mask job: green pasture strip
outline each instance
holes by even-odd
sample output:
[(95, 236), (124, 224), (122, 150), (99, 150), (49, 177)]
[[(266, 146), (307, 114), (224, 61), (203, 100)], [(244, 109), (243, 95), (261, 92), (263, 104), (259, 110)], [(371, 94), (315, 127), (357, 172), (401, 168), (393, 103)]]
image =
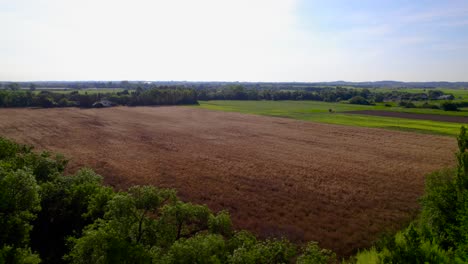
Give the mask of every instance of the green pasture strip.
[[(445, 135), (457, 136), (461, 124), (457, 123), (439, 122), (436, 121), (374, 116), (365, 115), (347, 114), (342, 112), (361, 110), (388, 110), (388, 107), (380, 106), (370, 106), (354, 105), (339, 103), (330, 103), (311, 101), (227, 101), (200, 101), (200, 106), (195, 106), (206, 109), (251, 114), (255, 114), (268, 116), (285, 117), (300, 120), (343, 125), (368, 127), (407, 131)], [(329, 113), (329, 109), (333, 109), (333, 113)]]
[(382, 105), (372, 106), (347, 104), (345, 103), (330, 103), (318, 101), (247, 101), (225, 100), (216, 100), (214, 101), (199, 101), (202, 107), (217, 110), (227, 110), (232, 109), (233, 111), (240, 112), (260, 114), (268, 114), (274, 112), (278, 112), (288, 114), (292, 112), (309, 113), (319, 113), (324, 112), (328, 113), (329, 109), (331, 109), (336, 112), (340, 112), (364, 110), (386, 110), (390, 108)]
[[(468, 116), (468, 112), (466, 108), (461, 108), (460, 111), (446, 111), (439, 109), (416, 108), (414, 108), (394, 107), (389, 107), (383, 110), (389, 111), (400, 112), (406, 113), (427, 114), (437, 115), (456, 116)], [(377, 110), (379, 109), (375, 109), (373, 110)]]

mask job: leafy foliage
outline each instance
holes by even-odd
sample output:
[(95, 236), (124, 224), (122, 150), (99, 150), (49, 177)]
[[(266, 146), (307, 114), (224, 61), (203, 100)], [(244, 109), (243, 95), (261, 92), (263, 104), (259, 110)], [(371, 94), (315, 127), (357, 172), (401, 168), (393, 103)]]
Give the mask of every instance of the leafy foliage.
[(30, 170), (4, 171), (0, 166), (0, 226), (2, 227), (0, 231), (0, 237), (1, 245), (8, 245), (20, 247), (28, 244), (29, 234), (33, 226), (29, 222), (36, 217), (35, 213), (40, 209), (39, 202), (39, 187), (35, 179)]
[(19, 153), (21, 155), (28, 152), (30, 149), (16, 144), (7, 140), (0, 138), (0, 154), (1, 158), (0, 165), (0, 263), (38, 263), (39, 259), (37, 255), (32, 253), (29, 246), (30, 237), (29, 234), (33, 227), (31, 221), (36, 218), (36, 214), (40, 209), (40, 205), (39, 186), (30, 168), (26, 167), (18, 167), (14, 157)]
[(195, 91), (190, 89), (166, 88), (165, 87), (142, 90), (141, 88), (129, 93), (128, 91), (114, 93), (110, 92), (87, 93), (81, 94), (75, 91), (67, 93), (60, 93), (42, 90), (38, 93), (34, 93), (30, 91), (18, 90), (0, 90), (0, 107), (41, 107), (45, 108), (58, 107), (70, 107), (74, 106), (85, 107), (93, 107), (93, 104), (103, 99), (107, 99), (116, 104), (133, 106), (142, 105), (168, 105), (191, 104), (197, 104), (197, 95)]
[(441, 108), (445, 111), (458, 111), (459, 109), (458, 110), (458, 105), (455, 103), (448, 101), (441, 103)]
[(300, 264), (306, 264), (311, 263), (320, 264), (324, 264), (337, 262), (336, 256), (335, 253), (329, 250), (325, 249), (321, 249), (316, 242), (309, 242), (306, 247), (304, 251), (304, 254), (297, 259), (297, 263)]
[(36, 264), (41, 263), (41, 259), (40, 258), (37, 254), (33, 254), (29, 248), (17, 248), (10, 246), (5, 246), (2, 248), (0, 248), (0, 263), (11, 263), (32, 264)]
[(363, 97), (361, 96), (355, 96), (353, 97), (349, 100), (350, 105), (351, 104), (356, 104), (365, 105), (369, 105), (372, 104)]
[[(60, 176), (50, 181), (45, 182), (41, 184), (41, 204), (42, 210), (38, 213), (38, 217), (33, 223), (35, 227), (31, 233), (33, 248), (38, 250), (46, 261), (50, 263), (59, 262), (67, 249), (65, 245), (66, 237), (76, 234), (80, 234), (82, 229), (87, 225), (93, 222), (95, 219), (85, 216), (89, 211), (92, 201), (97, 200), (96, 196), (100, 195), (106, 189), (102, 185), (102, 178), (89, 169), (82, 169), (72, 176)], [(99, 215), (98, 211), (93, 214)]]

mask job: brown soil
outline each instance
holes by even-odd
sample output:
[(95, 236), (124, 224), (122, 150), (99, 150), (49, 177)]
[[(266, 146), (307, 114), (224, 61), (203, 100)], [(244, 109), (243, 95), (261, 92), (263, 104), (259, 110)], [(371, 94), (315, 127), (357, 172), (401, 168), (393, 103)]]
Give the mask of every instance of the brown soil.
[(44, 149), (62, 153), (71, 159), (69, 171), (73, 171), (82, 166), (90, 166), (105, 177), (105, 182), (118, 188), (125, 188), (137, 184), (152, 184), (162, 187), (176, 188), (183, 200), (206, 204), (213, 210), (227, 209), (231, 214), (236, 227), (250, 230), (263, 237), (284, 235), (295, 241), (319, 240), (321, 246), (332, 249), (345, 256), (358, 248), (369, 246), (379, 233), (388, 228), (396, 228), (409, 219), (418, 208), (417, 200), (423, 192), (424, 174), (454, 164), (455, 138), (385, 130), (322, 124), (287, 119), (204, 110), (186, 107), (118, 107), (106, 109), (0, 109), (0, 135)]
[(397, 112), (390, 111), (370, 110), (361, 110), (359, 111), (350, 111), (345, 113), (352, 114), (357, 114), (377, 116), (388, 117), (405, 118), (409, 119), (428, 120), (444, 122), (463, 123), (468, 123), (468, 116), (450, 116), (446, 115), (426, 114), (411, 113)]

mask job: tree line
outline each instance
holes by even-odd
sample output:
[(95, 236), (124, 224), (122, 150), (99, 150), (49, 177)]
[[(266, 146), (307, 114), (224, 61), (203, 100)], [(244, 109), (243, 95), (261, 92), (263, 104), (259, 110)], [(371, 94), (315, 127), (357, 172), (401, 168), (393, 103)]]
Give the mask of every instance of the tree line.
[(388, 91), (371, 90), (366, 88), (362, 89), (358, 89), (338, 87), (334, 87), (315, 89), (310, 90), (306, 89), (302, 90), (280, 90), (258, 89), (248, 89), (241, 85), (237, 85), (214, 89), (197, 89), (199, 100), (310, 100), (332, 102), (346, 101), (356, 97), (362, 98), (366, 100), (366, 104), (383, 102), (384, 100), (393, 101), (419, 101), (438, 100), (442, 95), (447, 95), (448, 100), (453, 100), (454, 96), (439, 90), (430, 90), (426, 93), (412, 93), (398, 90)]
[[(384, 102), (398, 102), (399, 106), (409, 108), (419, 108), (442, 109), (448, 111), (456, 111), (460, 108), (468, 106), (468, 102), (458, 101), (452, 101), (454, 96), (439, 90), (430, 90), (426, 93), (411, 93), (403, 91), (395, 90), (385, 92), (376, 90), (362, 89), (353, 89), (340, 87), (328, 88), (316, 88), (297, 90), (286, 90), (255, 88), (247, 88), (241, 85), (232, 85), (219, 88), (206, 88), (202, 87), (186, 88), (180, 86), (160, 85), (162, 86), (149, 85), (145, 88), (140, 86), (130, 90), (126, 89), (120, 92), (97, 91), (72, 91), (54, 92), (50, 90), (37, 91), (20, 89), (18, 84), (13, 83), (8, 85), (7, 89), (0, 90), (0, 107), (68, 107), (72, 106), (91, 107), (100, 100), (105, 99), (116, 105), (136, 106), (141, 105), (164, 105), (197, 104), (199, 100), (308, 100), (330, 102), (347, 102), (351, 104), (371, 105)], [(433, 100), (438, 100), (442, 97), (448, 99), (435, 104)], [(425, 101), (417, 106), (413, 101)]]
[(77, 91), (63, 93), (47, 91), (42, 91), (38, 92), (21, 90), (0, 90), (0, 107), (42, 107), (46, 108), (55, 107), (69, 107), (73, 106), (84, 107), (92, 107), (94, 103), (104, 99), (111, 101), (115, 104), (132, 106), (147, 105), (169, 105), (192, 104), (198, 104), (197, 95), (194, 90), (186, 89), (139, 89), (132, 91), (124, 90), (123, 92), (113, 93), (105, 93), (98, 92), (94, 93), (88, 92), (81, 93)]
[[(455, 99), (453, 95), (447, 94), (439, 90), (430, 90), (426, 93), (411, 93), (397, 90), (387, 91), (370, 90), (366, 88), (362, 89), (353, 89), (340, 87), (305, 90), (280, 90), (258, 89), (248, 89), (241, 85), (235, 85), (216, 89), (197, 89), (198, 97), (199, 100), (309, 100), (329, 102), (338, 102), (345, 101), (351, 104), (370, 105), (377, 103), (388, 102), (392, 101), (399, 102), (400, 106), (411, 108), (417, 107), (412, 101), (425, 101), (425, 104), (418, 106), (423, 108), (442, 109), (448, 111), (456, 111), (460, 107), (465, 107), (468, 102), (452, 102), (451, 100)], [(429, 103), (429, 101), (438, 100), (443, 96), (447, 99), (439, 105)]]
[(360, 96), (370, 99), (372, 95), (369, 89), (350, 89), (338, 87), (337, 88), (315, 89), (311, 91), (307, 90), (280, 90), (258, 89), (248, 89), (241, 85), (235, 85), (217, 89), (197, 89), (199, 100), (310, 100), (331, 102), (335, 102), (344, 100), (348, 100), (355, 96)]

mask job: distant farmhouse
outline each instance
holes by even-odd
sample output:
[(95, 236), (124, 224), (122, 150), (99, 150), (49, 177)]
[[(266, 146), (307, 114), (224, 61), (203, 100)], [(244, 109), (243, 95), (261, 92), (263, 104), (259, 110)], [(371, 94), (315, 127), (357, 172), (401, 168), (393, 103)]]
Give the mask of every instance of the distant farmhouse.
[(94, 103), (93, 104), (92, 106), (98, 108), (107, 107), (111, 107), (116, 105), (116, 104), (106, 99), (103, 99)]
[(437, 98), (437, 100), (453, 100), (454, 98), (454, 96), (450, 94), (448, 95), (442, 95)]

